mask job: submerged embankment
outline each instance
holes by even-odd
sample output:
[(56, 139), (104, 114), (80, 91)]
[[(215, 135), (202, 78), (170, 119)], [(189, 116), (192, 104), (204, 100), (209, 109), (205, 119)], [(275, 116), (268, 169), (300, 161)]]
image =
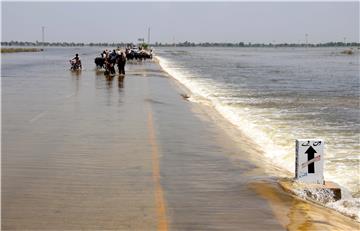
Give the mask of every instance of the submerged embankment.
[(283, 171), (292, 174), (294, 170), (295, 155), (294, 151), (295, 139), (302, 138), (321, 138), (325, 140), (325, 179), (335, 181), (343, 187), (343, 200), (325, 205), (359, 220), (360, 207), (358, 178), (359, 172), (359, 133), (360, 129), (359, 88), (359, 75), (358, 70), (359, 52), (349, 55), (341, 54), (342, 49), (330, 48), (304, 49), (280, 48), (276, 49), (268, 48), (237, 48), (233, 49), (225, 48), (165, 48), (157, 51), (157, 57), (162, 68), (186, 87), (192, 92), (191, 101), (211, 106), (221, 115), (255, 142), (266, 158), (264, 164), (282, 167)]

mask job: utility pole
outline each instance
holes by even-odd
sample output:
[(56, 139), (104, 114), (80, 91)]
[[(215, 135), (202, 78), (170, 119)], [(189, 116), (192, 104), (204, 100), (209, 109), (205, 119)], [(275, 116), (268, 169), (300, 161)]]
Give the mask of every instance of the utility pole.
[(149, 46), (150, 43), (150, 27), (148, 27), (148, 41), (147, 42)]
[(344, 46), (346, 46), (346, 37), (344, 37)]
[(45, 36), (45, 28), (46, 27), (42, 26), (42, 45), (44, 48)]
[(306, 47), (308, 47), (308, 34), (306, 32), (305, 37)]

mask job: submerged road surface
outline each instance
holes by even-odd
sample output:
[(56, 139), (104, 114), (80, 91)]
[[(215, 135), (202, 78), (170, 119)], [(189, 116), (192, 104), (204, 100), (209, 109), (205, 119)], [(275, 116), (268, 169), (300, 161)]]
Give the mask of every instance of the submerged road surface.
[[(2, 165), (2, 230), (72, 230), (76, 229), (95, 230), (295, 230), (355, 228), (354, 224), (347, 220), (343, 222), (332, 213), (319, 211), (309, 215), (302, 203), (280, 191), (270, 174), (256, 165), (251, 156), (256, 150), (249, 150), (252, 145), (245, 140), (236, 143), (214, 121), (214, 117), (199, 109), (192, 103), (182, 99), (179, 86), (153, 62), (129, 65), (126, 77), (106, 77), (90, 68), (78, 73), (66, 72), (64, 66), (55, 65), (67, 50), (50, 50), (46, 59), (30, 56), (24, 57), (25, 67), (15, 70), (11, 56), (6, 57), (3, 66)], [(82, 63), (90, 63), (95, 53), (84, 54)], [(330, 219), (336, 220), (336, 224), (330, 223)], [(314, 219), (320, 221), (315, 224)]]

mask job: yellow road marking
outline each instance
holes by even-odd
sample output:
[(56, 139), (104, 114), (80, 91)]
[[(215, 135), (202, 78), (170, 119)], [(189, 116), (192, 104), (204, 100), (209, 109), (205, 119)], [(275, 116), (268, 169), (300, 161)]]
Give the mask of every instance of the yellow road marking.
[(153, 118), (151, 109), (149, 106), (148, 115), (148, 123), (149, 137), (149, 141), (151, 146), (152, 154), (152, 166), (153, 172), (152, 174), (155, 186), (155, 192), (156, 208), (158, 221), (157, 224), (157, 230), (162, 231), (167, 231), (168, 229), (168, 224), (166, 212), (166, 203), (164, 199), (164, 195), (162, 187), (160, 183), (160, 172), (159, 155), (158, 144), (157, 146), (156, 135), (154, 129), (153, 122)]

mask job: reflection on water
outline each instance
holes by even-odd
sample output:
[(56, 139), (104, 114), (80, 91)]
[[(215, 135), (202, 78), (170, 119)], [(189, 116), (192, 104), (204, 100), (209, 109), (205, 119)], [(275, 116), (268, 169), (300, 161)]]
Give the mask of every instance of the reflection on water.
[(104, 71), (104, 69), (100, 69), (96, 68), (95, 71), (95, 75), (98, 76), (104, 76), (105, 69)]
[(72, 70), (70, 71), (72, 76), (79, 77), (80, 76), (82, 71), (80, 70)]
[(111, 89), (112, 88), (112, 84), (114, 77), (115, 76), (107, 75), (105, 76), (107, 89)]
[(96, 71), (95, 74), (95, 89), (96, 87), (98, 93), (96, 94), (104, 96), (105, 103), (103, 100), (99, 100), (103, 103), (108, 106), (121, 105), (123, 104), (124, 90), (125, 86), (124, 82), (125, 76), (111, 75), (104, 75), (104, 71)]
[(118, 87), (120, 91), (123, 87), (124, 89), (124, 76), (119, 76), (118, 79)]
[[(116, 77), (111, 75), (107, 75), (103, 78), (106, 80), (106, 87), (108, 90), (113, 88), (113, 83), (115, 78)], [(117, 77), (118, 87), (120, 91), (124, 88), (124, 76), (119, 76)]]
[(81, 70), (77, 70), (79, 71), (71, 71), (71, 75), (73, 76), (72, 80), (76, 83), (74, 83), (75, 85), (75, 94), (76, 96), (79, 92), (80, 86), (80, 82)]
[(106, 87), (108, 90), (112, 88), (113, 87), (113, 83), (115, 76), (117, 76), (118, 86), (120, 92), (123, 87), (124, 89), (124, 80), (125, 76), (123, 75), (105, 75), (105, 70), (103, 69), (97, 69), (96, 67), (95, 72), (95, 74), (97, 83), (96, 84), (98, 88), (102, 88), (102, 83), (105, 79), (106, 85)]

